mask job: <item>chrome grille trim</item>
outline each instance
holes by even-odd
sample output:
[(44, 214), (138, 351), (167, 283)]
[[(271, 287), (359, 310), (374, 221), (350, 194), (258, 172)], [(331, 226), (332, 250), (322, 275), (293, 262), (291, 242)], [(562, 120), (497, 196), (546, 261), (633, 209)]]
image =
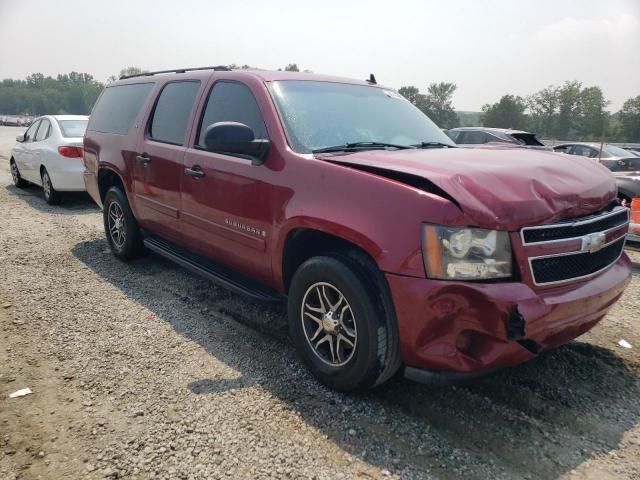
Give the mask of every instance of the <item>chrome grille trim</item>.
[(557, 223), (546, 225), (523, 227), (520, 231), (520, 236), (523, 246), (550, 244), (575, 240), (582, 238), (585, 235), (579, 235), (560, 239), (539, 241), (535, 242), (527, 242), (525, 239), (525, 232), (527, 231), (551, 229), (557, 228), (576, 227), (600, 221), (610, 217), (618, 215), (624, 211), (626, 214), (626, 221), (619, 224), (604, 231), (606, 233), (617, 229), (626, 224), (628, 225), (630, 221), (630, 216), (629, 209), (625, 207), (619, 206), (614, 208), (606, 214), (590, 216), (581, 220), (579, 219), (573, 222), (569, 221), (561, 223)]

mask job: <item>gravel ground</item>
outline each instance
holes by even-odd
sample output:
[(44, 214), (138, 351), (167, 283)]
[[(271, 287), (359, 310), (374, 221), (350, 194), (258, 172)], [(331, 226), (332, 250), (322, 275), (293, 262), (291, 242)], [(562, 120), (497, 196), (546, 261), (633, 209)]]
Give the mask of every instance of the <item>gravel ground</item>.
[[(480, 479), (547, 478), (640, 479), (640, 265), (636, 268), (630, 287), (608, 317), (589, 334), (530, 363), (470, 383), (434, 388), (399, 380), (373, 392), (352, 396), (335, 393), (317, 384), (301, 365), (286, 338), (284, 309), (254, 304), (221, 289), (154, 255), (125, 265), (107, 251), (99, 212), (86, 195), (70, 195), (63, 206), (47, 207), (38, 188), (16, 189), (11, 185), (6, 156), (18, 129), (0, 126), (0, 272), (0, 479), (22, 478), (363, 478)], [(34, 394), (9, 400), (9, 393), (28, 386)], [(616, 342), (624, 337), (634, 348), (622, 349)], [(640, 254), (632, 253), (638, 266)]]

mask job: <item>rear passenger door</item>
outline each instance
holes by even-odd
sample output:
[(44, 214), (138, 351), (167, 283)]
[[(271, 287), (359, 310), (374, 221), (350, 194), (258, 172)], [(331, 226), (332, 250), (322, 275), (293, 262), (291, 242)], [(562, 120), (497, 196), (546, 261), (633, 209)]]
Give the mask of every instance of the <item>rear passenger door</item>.
[(163, 86), (145, 123), (146, 127), (137, 147), (134, 168), (134, 186), (138, 220), (142, 226), (162, 236), (175, 241), (182, 241), (179, 217), (180, 203), (180, 181), (182, 176), (186, 134), (190, 129), (191, 115), (200, 91), (201, 82), (196, 80), (170, 81)]
[(240, 122), (252, 127), (256, 139), (267, 139), (268, 135), (261, 111), (252, 90), (244, 83), (227, 80), (217, 80), (210, 89), (196, 127), (194, 146), (187, 149), (184, 162), (185, 170), (181, 176), (182, 208), (181, 214), (190, 249), (252, 277), (268, 282), (271, 277), (270, 262), (266, 254), (266, 243), (272, 229), (271, 187), (268, 181), (269, 159), (262, 165), (252, 165), (250, 160), (227, 154), (209, 152), (204, 149), (204, 131), (213, 123), (228, 121)]

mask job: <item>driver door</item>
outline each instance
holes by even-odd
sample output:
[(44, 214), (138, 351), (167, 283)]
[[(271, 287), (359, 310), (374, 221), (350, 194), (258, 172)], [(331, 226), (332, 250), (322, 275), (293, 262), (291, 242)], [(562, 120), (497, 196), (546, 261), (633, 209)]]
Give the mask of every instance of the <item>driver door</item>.
[(266, 245), (273, 229), (271, 191), (270, 182), (266, 181), (271, 175), (268, 158), (263, 165), (252, 165), (252, 161), (227, 154), (210, 152), (204, 149), (203, 134), (207, 127), (214, 123), (226, 121), (240, 122), (251, 127), (257, 139), (267, 139), (268, 135), (262, 114), (253, 93), (247, 85), (236, 81), (218, 80), (210, 88), (195, 138), (195, 145), (186, 150), (184, 160), (184, 171), (181, 177), (181, 217), (184, 228), (184, 234), (191, 248), (202, 255), (245, 274), (268, 282), (271, 274), (270, 260), (266, 252)]
[(41, 122), (39, 119), (38, 121), (34, 122), (25, 133), (23, 142), (18, 142), (14, 152), (14, 159), (15, 161), (21, 176), (25, 180), (34, 183), (40, 183), (39, 173), (34, 176), (33, 165), (33, 157), (34, 153), (33, 148), (33, 142), (35, 139), (36, 133)]

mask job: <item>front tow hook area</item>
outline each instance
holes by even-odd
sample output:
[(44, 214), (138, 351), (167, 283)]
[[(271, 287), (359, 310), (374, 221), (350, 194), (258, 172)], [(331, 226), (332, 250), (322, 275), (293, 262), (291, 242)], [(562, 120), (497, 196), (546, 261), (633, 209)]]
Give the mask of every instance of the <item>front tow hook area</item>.
[(519, 311), (517, 306), (514, 306), (509, 315), (507, 319), (507, 338), (510, 340), (523, 340), (526, 334), (525, 323), (525, 319)]
[(534, 355), (537, 355), (539, 351), (539, 347), (537, 343), (532, 340), (525, 339), (526, 333), (526, 322), (524, 317), (518, 310), (517, 306), (514, 306), (507, 319), (507, 338), (510, 340), (514, 340), (524, 348)]

